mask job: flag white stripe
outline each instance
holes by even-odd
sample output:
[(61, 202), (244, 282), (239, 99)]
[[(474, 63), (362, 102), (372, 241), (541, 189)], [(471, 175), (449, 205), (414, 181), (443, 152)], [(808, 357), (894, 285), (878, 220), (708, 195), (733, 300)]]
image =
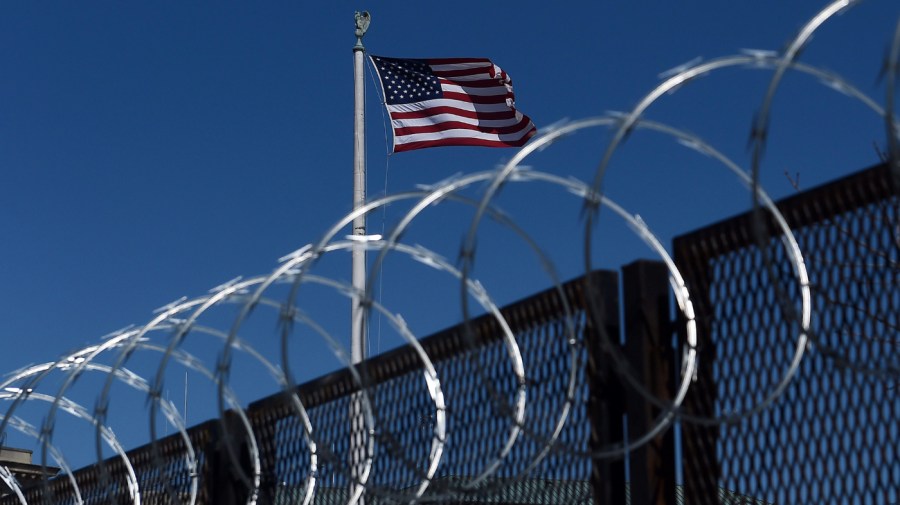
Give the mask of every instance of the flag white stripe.
[(396, 128), (412, 127), (433, 125), (451, 121), (462, 122), (462, 123), (485, 127), (506, 127), (518, 124), (522, 117), (494, 120), (481, 120), (473, 118), (464, 117), (452, 114), (437, 114), (439, 115), (430, 116), (426, 118), (406, 119), (392, 119), (391, 123)]
[(436, 99), (427, 101), (402, 104), (389, 104), (385, 106), (389, 112), (416, 112), (425, 110), (436, 107), (451, 107), (467, 111), (478, 112), (500, 112), (509, 111), (510, 107), (506, 103), (488, 104), (474, 104), (470, 102), (448, 99)]

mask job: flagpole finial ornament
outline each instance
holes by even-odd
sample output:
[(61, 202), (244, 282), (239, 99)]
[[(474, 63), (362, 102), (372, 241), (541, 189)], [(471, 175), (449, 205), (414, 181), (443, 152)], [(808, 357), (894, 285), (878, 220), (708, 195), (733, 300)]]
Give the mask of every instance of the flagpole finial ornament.
[(356, 27), (355, 34), (357, 38), (357, 42), (355, 48), (363, 49), (362, 38), (365, 34), (369, 26), (371, 19), (370, 15), (367, 11), (357, 12), (355, 14), (355, 21)]

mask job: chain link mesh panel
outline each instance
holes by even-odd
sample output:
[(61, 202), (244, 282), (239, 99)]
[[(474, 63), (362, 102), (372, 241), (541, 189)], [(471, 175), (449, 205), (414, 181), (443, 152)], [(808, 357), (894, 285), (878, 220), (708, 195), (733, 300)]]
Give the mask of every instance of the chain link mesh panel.
[[(189, 503), (192, 492), (192, 474), (186, 463), (184, 442), (177, 434), (158, 441), (155, 451), (150, 445), (127, 453), (136, 474), (142, 503)], [(105, 461), (106, 479), (97, 464), (72, 472), (84, 504), (133, 503), (126, 481), (127, 470), (119, 457)], [(211, 503), (209, 490), (199, 483), (210, 478), (209, 452), (219, 421), (213, 420), (194, 427), (188, 431), (191, 443), (197, 452), (197, 503)], [(22, 493), (29, 504), (77, 505), (78, 501), (74, 488), (65, 476), (58, 476), (53, 479), (35, 483)], [(18, 498), (13, 494), (0, 499), (1, 504), (20, 504)]]
[[(900, 240), (897, 192), (891, 187), (889, 166), (882, 165), (796, 196), (778, 204), (804, 253), (812, 299), (808, 349), (800, 349), (802, 328), (799, 323), (798, 283), (793, 279), (781, 237), (753, 232), (763, 222), (758, 214), (747, 214), (676, 239), (676, 255), (698, 305), (701, 372), (685, 406), (687, 414), (725, 419), (731, 412), (750, 412), (720, 425), (685, 422), (684, 448), (685, 488), (688, 503), (897, 503), (900, 499), (900, 423), (897, 416), (900, 404), (897, 386), (900, 357)], [(795, 373), (775, 403), (753, 412), (793, 369)]]
[[(565, 314), (556, 289), (502, 310), (512, 327), (530, 372), (527, 387), (526, 429), (517, 434), (512, 405), (517, 387), (498, 323), (489, 315), (422, 340), (423, 348), (435, 363), (447, 406), (447, 432), (440, 468), (427, 488), (420, 502), (525, 503), (592, 503), (590, 459), (546, 449), (564, 411), (568, 411), (557, 444), (586, 452), (590, 437), (585, 382), (585, 354), (581, 343), (570, 346)], [(368, 361), (364, 373), (373, 383), (367, 390), (379, 428), (373, 436), (376, 456), (366, 489), (366, 503), (408, 503), (422, 482), (435, 425), (435, 408), (427, 393), (421, 365), (408, 347)], [(357, 389), (349, 373), (341, 372), (300, 387), (300, 396), (317, 431), (317, 446), (326, 445), (321, 452), (315, 503), (346, 503), (351, 477), (348, 472), (352, 426), (347, 421)], [(310, 452), (302, 424), (284, 397), (274, 397), (250, 406), (249, 412), (255, 423), (265, 423), (257, 433), (264, 434), (261, 450), (271, 455), (270, 472), (264, 479), (276, 483), (272, 503), (293, 503), (305, 494), (304, 484), (310, 475)], [(576, 340), (583, 338), (585, 317), (579, 301), (574, 314)], [(580, 299), (580, 282), (564, 285), (569, 303)], [(572, 373), (577, 387), (569, 410), (564, 410)]]
[[(517, 426), (513, 415), (517, 384), (509, 370), (510, 360), (498, 321), (489, 314), (422, 340), (422, 345), (437, 368), (447, 406), (447, 434), (439, 469), (417, 501), (424, 503), (501, 503), (546, 504), (594, 503), (589, 453), (593, 429), (588, 413), (590, 394), (584, 341), (587, 322), (582, 279), (562, 285), (569, 314), (556, 288), (501, 310), (514, 333), (529, 371), (524, 426)], [(294, 504), (306, 501), (311, 483), (315, 482), (313, 504), (347, 503), (353, 478), (351, 467), (352, 408), (362, 393), (349, 372), (345, 369), (298, 387), (297, 392), (316, 430), (309, 436), (292, 403), (283, 393), (255, 402), (246, 410), (260, 452), (262, 472), (257, 504)], [(403, 347), (367, 361), (360, 369), (376, 421), (373, 466), (366, 486), (365, 503), (408, 503), (422, 486), (435, 431), (435, 406), (427, 392), (421, 363), (411, 348)], [(228, 448), (240, 453), (247, 434), (227, 421), (211, 420), (188, 430), (197, 458), (197, 504), (245, 503), (249, 496), (245, 482), (249, 468), (235, 469), (234, 457), (242, 468), (246, 454), (229, 455)], [(189, 503), (192, 479), (186, 464), (184, 443), (177, 434), (128, 452), (140, 485), (141, 503)], [(125, 479), (127, 470), (116, 457), (103, 463), (107, 479), (97, 464), (73, 472), (85, 504), (132, 503)], [(27, 503), (73, 504), (78, 502), (66, 475), (26, 488)], [(20, 503), (14, 494), (0, 499), (3, 505)], [(313, 456), (310, 439), (317, 448)], [(594, 391), (595, 400), (604, 393)]]

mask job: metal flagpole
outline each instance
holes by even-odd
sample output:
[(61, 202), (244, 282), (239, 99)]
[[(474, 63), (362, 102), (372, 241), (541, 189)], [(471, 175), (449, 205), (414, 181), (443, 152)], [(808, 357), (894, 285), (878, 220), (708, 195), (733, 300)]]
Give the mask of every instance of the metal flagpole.
[[(353, 208), (357, 209), (365, 203), (366, 195), (365, 140), (365, 109), (364, 62), (365, 50), (362, 41), (370, 22), (369, 12), (355, 12), (355, 17), (357, 42), (353, 48), (354, 64), (354, 169)], [(368, 456), (366, 452), (366, 438), (364, 417), (361, 406), (361, 401), (357, 396), (351, 403), (351, 476), (350, 489), (351, 501), (359, 481), (363, 478), (365, 462)], [(360, 296), (354, 295), (351, 301), (351, 359), (353, 364), (358, 364), (366, 358), (367, 350), (365, 308), (361, 306)], [(352, 286), (358, 294), (366, 290), (366, 258), (364, 245), (361, 241), (352, 248)], [(362, 215), (356, 217), (353, 222), (352, 236), (364, 236), (366, 232), (366, 217)], [(364, 497), (360, 497), (358, 504), (364, 503)]]
[[(353, 49), (354, 59), (354, 89), (355, 97), (354, 120), (354, 169), (353, 206), (354, 210), (364, 204), (366, 196), (366, 188), (364, 102), (365, 98), (364, 75), (364, 61), (365, 49), (362, 43), (362, 38), (368, 28), (370, 17), (368, 12), (356, 12), (356, 30), (357, 42)], [(352, 310), (351, 357), (354, 364), (362, 361), (366, 354), (366, 343), (364, 311), (359, 309), (359, 296), (352, 299)], [(352, 285), (356, 290), (364, 291), (366, 277), (365, 248), (361, 245), (352, 248)], [(366, 216), (357, 216), (353, 222), (353, 236), (362, 236), (366, 234)]]

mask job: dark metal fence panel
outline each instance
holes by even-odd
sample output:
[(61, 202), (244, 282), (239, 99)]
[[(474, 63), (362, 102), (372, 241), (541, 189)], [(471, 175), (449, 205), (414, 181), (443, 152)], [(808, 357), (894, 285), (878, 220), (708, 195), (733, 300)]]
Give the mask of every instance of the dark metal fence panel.
[[(435, 364), (447, 408), (447, 432), (441, 464), (421, 501), (430, 502), (525, 503), (591, 503), (593, 496), (590, 485), (591, 461), (588, 455), (591, 431), (585, 373), (586, 351), (583, 340), (586, 321), (582, 280), (562, 285), (569, 312), (568, 318), (561, 293), (554, 289), (501, 310), (515, 335), (528, 376), (525, 388), (527, 401), (522, 433), (513, 436), (519, 428), (513, 420), (518, 388), (508, 347), (497, 320), (489, 314), (422, 340), (422, 347)], [(410, 348), (402, 348), (368, 361), (362, 373), (371, 381), (367, 390), (376, 419), (375, 450), (376, 456), (366, 489), (367, 503), (394, 503), (406, 500), (422, 481), (434, 431), (435, 409), (426, 390), (420, 361)], [(320, 464), (315, 503), (337, 503), (346, 499), (349, 483), (350, 408), (358, 388), (349, 373), (342, 371), (299, 388), (299, 395), (317, 429), (318, 447), (325, 445), (335, 456)], [(300, 421), (280, 396), (252, 404), (248, 413), (262, 425), (264, 451), (273, 452), (264, 481), (277, 483), (277, 490), (268, 500), (284, 504), (286, 497), (300, 497), (309, 471), (309, 450)], [(559, 431), (554, 450), (546, 451), (550, 436)]]
[[(314, 428), (310, 434), (290, 397), (281, 393), (253, 403), (245, 410), (259, 451), (261, 473), (258, 504), (303, 503), (314, 475), (316, 504), (346, 503), (351, 485), (351, 411), (366, 393), (375, 419), (373, 464), (366, 486), (366, 503), (406, 503), (426, 479), (427, 463), (437, 447), (443, 451), (440, 465), (419, 501), (423, 503), (622, 504), (627, 498), (623, 461), (591, 458), (591, 451), (621, 442), (622, 433), (623, 396), (591, 326), (596, 319), (588, 317), (585, 278), (580, 278), (502, 309), (503, 319), (515, 336), (525, 374), (524, 384), (517, 379), (514, 355), (498, 321), (491, 313), (421, 340), (421, 345), (434, 364), (446, 406), (446, 437), (435, 446), (437, 415), (418, 353), (406, 346), (371, 359), (359, 367), (364, 390), (346, 369), (300, 386), (296, 392)], [(232, 412), (223, 420), (212, 420), (187, 430), (199, 464), (196, 470), (199, 504), (245, 503), (248, 495), (247, 476), (252, 475), (247, 432)], [(128, 452), (144, 503), (189, 503), (192, 480), (179, 434)], [(84, 504), (131, 503), (124, 466), (119, 458), (112, 458), (74, 472)], [(597, 272), (590, 277), (598, 284), (591, 299), (608, 307), (602, 320), (610, 339), (619, 339), (617, 273)], [(64, 504), (77, 503), (67, 477), (60, 476), (26, 491), (28, 503)], [(522, 423), (516, 423), (517, 401), (525, 399)], [(15, 496), (6, 496), (0, 505), (19, 503)]]
[[(192, 484), (192, 476), (185, 457), (185, 444), (178, 434), (161, 440), (156, 444), (155, 455), (152, 446), (147, 446), (128, 452), (128, 458), (132, 465), (140, 493), (141, 503), (150, 504), (187, 503), (190, 499)], [(81, 498), (86, 505), (113, 504), (129, 504), (133, 502), (127, 479), (128, 471), (121, 458), (115, 457), (105, 461), (103, 466), (97, 464), (75, 471), (73, 476), (80, 492)], [(214, 503), (209, 494), (210, 490), (202, 477), (209, 472), (209, 450), (218, 421), (209, 421), (189, 429), (188, 434), (196, 453), (198, 474), (197, 485), (197, 503)], [(59, 476), (43, 483), (39, 482), (26, 489), (23, 493), (28, 504), (42, 504), (66, 505), (78, 503), (73, 486), (65, 476)], [(20, 503), (15, 494), (0, 499), (3, 505)]]
[[(809, 274), (811, 317), (808, 346), (801, 340), (801, 286), (792, 270), (781, 237), (771, 232), (771, 225), (752, 212), (678, 238), (675, 243), (676, 259), (690, 289), (695, 305), (700, 336), (700, 373), (685, 403), (685, 413), (731, 421), (713, 426), (687, 422), (683, 431), (685, 495), (688, 503), (895, 503), (900, 501), (900, 434), (898, 381), (900, 377), (900, 254), (898, 197), (885, 164), (781, 201), (779, 206), (797, 240)], [(765, 404), (793, 369), (795, 374), (772, 404)], [(754, 230), (757, 222), (764, 224), (761, 248)], [(727, 420), (733, 412), (745, 413)]]

